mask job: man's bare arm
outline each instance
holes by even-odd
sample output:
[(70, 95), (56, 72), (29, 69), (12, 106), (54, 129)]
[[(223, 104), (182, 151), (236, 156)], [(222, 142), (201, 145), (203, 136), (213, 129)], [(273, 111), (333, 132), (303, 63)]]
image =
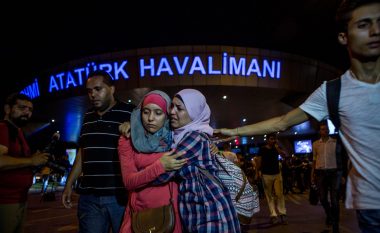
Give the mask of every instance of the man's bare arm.
[(294, 125), (301, 123), (309, 119), (309, 117), (301, 108), (297, 108), (281, 116), (272, 118), (267, 120), (252, 124), (232, 129), (223, 128), (213, 130), (215, 135), (221, 134), (227, 136), (240, 136), (261, 135), (279, 131), (283, 131)]
[(71, 187), (82, 172), (82, 161), (81, 157), (82, 151), (81, 147), (78, 151), (78, 152), (75, 159), (74, 164), (71, 170), (66, 182), (66, 186), (70, 186)]
[(43, 153), (38, 151), (30, 157), (13, 157), (9, 155), (8, 154), (8, 149), (5, 145), (0, 145), (0, 170), (9, 170), (19, 168), (34, 166), (37, 166), (45, 164), (48, 160), (48, 153)]

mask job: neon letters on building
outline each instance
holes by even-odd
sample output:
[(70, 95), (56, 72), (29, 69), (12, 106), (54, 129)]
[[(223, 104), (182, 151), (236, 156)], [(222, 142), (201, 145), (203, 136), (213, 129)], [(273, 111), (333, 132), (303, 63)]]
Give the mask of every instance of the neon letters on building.
[[(51, 73), (46, 77), (38, 79), (36, 78), (33, 83), (26, 87), (22, 92), (30, 96), (31, 98), (35, 98), (46, 93), (52, 93), (78, 87), (84, 85), (87, 75), (92, 71), (100, 69), (109, 72), (115, 80), (137, 78), (143, 79), (148, 78), (159, 78), (172, 77), (176, 78), (191, 77), (195, 76), (199, 77), (210, 78), (222, 75), (226, 75), (249, 78), (260, 78), (281, 79), (281, 61), (273, 59), (238, 56), (230, 56), (225, 52), (220, 55), (183, 55), (179, 56), (175, 55), (142, 57), (144, 58), (134, 57), (129, 59), (100, 62), (89, 61), (84, 65), (56, 73)], [(39, 82), (44, 82), (48, 89), (40, 89)]]

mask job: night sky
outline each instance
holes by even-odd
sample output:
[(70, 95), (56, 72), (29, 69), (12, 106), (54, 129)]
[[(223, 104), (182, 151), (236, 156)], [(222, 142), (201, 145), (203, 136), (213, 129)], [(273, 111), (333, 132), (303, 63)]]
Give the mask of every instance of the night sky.
[[(2, 38), (0, 44), (2, 79), (1, 90), (1, 102), (11, 92), (20, 90), (42, 71), (73, 60), (92, 55), (138, 48), (177, 45), (224, 45), (262, 48), (292, 53), (319, 60), (345, 70), (348, 64), (346, 50), (338, 44), (334, 30), (334, 16), (335, 10), (340, 1), (336, 0), (299, 0), (289, 1), (267, 0), (265, 1), (228, 1), (228, 3), (212, 2), (179, 1), (170, 4), (162, 1), (152, 3), (144, 2), (129, 4), (111, 1), (92, 1), (87, 4), (65, 1), (50, 3), (24, 3), (18, 2), (3, 6), (0, 16)], [(11, 84), (4, 84), (5, 80)]]

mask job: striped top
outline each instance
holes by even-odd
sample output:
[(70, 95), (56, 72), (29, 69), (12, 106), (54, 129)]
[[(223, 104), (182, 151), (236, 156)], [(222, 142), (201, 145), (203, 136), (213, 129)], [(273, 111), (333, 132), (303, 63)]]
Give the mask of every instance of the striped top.
[(217, 169), (214, 158), (210, 155), (209, 142), (206, 136), (202, 133), (192, 131), (184, 136), (184, 137), (177, 147), (177, 151), (186, 151), (185, 157), (189, 158), (188, 163), (179, 170), (175, 172), (163, 173), (154, 183), (163, 183), (174, 176), (179, 179), (179, 206), (184, 232), (231, 233), (240, 233), (240, 227), (236, 211), (233, 205), (229, 191), (226, 187), (222, 187), (201, 173), (198, 168), (206, 169), (217, 179), (216, 173)]
[(84, 194), (107, 195), (119, 194), (124, 194), (125, 190), (121, 175), (120, 163), (118, 155), (118, 142), (120, 134), (118, 127), (122, 123), (130, 120), (130, 115), (134, 107), (133, 105), (121, 102), (117, 102), (117, 104), (100, 117), (95, 111), (90, 111), (85, 114), (81, 130), (79, 142), (80, 147), (82, 150), (82, 169), (83, 175), (79, 189), (79, 193)]

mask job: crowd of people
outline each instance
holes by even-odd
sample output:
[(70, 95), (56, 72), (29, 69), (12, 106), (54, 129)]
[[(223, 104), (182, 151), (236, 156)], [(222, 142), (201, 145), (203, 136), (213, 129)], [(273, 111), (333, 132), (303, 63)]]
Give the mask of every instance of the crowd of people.
[[(85, 84), (91, 108), (85, 113), (79, 140), (79, 149), (62, 194), (62, 205), (67, 208), (72, 208), (73, 187), (79, 178), (76, 192), (80, 193), (77, 211), (80, 233), (88, 233), (133, 232), (133, 220), (131, 216), (136, 212), (172, 203), (175, 217), (174, 232), (231, 232), (238, 233), (242, 231), (229, 191), (218, 179), (213, 147), (214, 143), (231, 140), (231, 136), (269, 135), (265, 144), (260, 150), (254, 164), (256, 178), (261, 181), (272, 223), (288, 224), (287, 213), (283, 192), (292, 191), (294, 182), (290, 167), (304, 168), (302, 161), (291, 162), (286, 158), (279, 164), (278, 155), (286, 157), (276, 143), (275, 133), (305, 121), (312, 117), (320, 121), (330, 118), (326, 97), (326, 82), (313, 92), (305, 102), (287, 114), (264, 121), (232, 129), (225, 128), (213, 129), (210, 125), (211, 111), (203, 94), (195, 89), (182, 89), (171, 98), (163, 91), (153, 91), (146, 94), (137, 106), (125, 103), (116, 98), (115, 82), (109, 73), (99, 70), (89, 74)], [(337, 11), (338, 41), (347, 48), (352, 66), (340, 77), (341, 87), (339, 102), (340, 125), (339, 135), (348, 154), (351, 166), (347, 177), (345, 207), (356, 210), (358, 223), (362, 232), (380, 232), (380, 165), (377, 161), (380, 144), (375, 141), (380, 133), (380, 78), (380, 0), (345, 0)], [(26, 124), (32, 115), (33, 105), (32, 100), (22, 94), (14, 94), (8, 98), (4, 107), (5, 117), (0, 126), (0, 232), (7, 233), (22, 232), (25, 218), (28, 190), (32, 184), (33, 168), (47, 164), (49, 154), (38, 151), (32, 154), (21, 128)], [(313, 163), (310, 170), (295, 177), (299, 191), (303, 192), (310, 183), (315, 182), (319, 186), (321, 203), (326, 213), (326, 224), (331, 224), (334, 233), (340, 232), (338, 196), (341, 178), (340, 167), (335, 163), (334, 140), (326, 136), (326, 129), (321, 125), (320, 131), (321, 139), (313, 143)], [(234, 156), (229, 155), (231, 160), (238, 162)], [(368, 140), (375, 142), (368, 147)], [(215, 135), (219, 136), (219, 141), (215, 141)], [(330, 202), (326, 195), (330, 191)]]

